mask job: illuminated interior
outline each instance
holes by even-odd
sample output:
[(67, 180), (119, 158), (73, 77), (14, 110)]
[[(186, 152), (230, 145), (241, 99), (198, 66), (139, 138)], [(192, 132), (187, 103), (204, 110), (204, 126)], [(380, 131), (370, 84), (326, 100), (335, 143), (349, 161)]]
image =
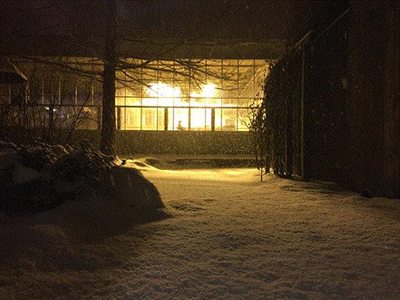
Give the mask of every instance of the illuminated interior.
[[(117, 107), (116, 111), (117, 123), (117, 128), (121, 130), (163, 130), (184, 131), (188, 130), (195, 131), (248, 131), (248, 123), (249, 107), (257, 98), (261, 97), (262, 83), (267, 71), (268, 64), (262, 60), (204, 60), (196, 63), (196, 67), (192, 69), (182, 69), (180, 64), (173, 62), (156, 62), (151, 70), (143, 69), (133, 75), (142, 79), (142, 84), (125, 85), (124, 78), (127, 83), (132, 76), (128, 74), (120, 75), (121, 79), (117, 86)], [(163, 71), (171, 69), (177, 72)]]
[[(132, 67), (116, 71), (116, 129), (121, 130), (166, 131), (248, 131), (250, 105), (262, 97), (262, 87), (269, 65), (265, 60), (228, 60), (224, 59), (168, 60), (160, 60), (151, 62), (135, 59), (126, 59), (122, 62)], [(102, 91), (100, 76), (86, 77), (57, 69), (48, 69), (51, 64), (41, 65), (42, 70), (31, 62), (22, 61), (17, 64), (28, 74), (37, 74), (29, 83), (25, 101), (31, 102), (43, 107), (44, 114), (49, 111), (49, 104), (54, 103), (58, 105), (54, 110), (53, 117), (57, 115), (61, 121), (64, 117), (65, 122), (79, 111), (87, 117), (79, 123), (78, 129), (98, 130), (101, 125), (101, 113)], [(86, 71), (97, 71), (100, 75), (103, 67), (99, 59), (70, 57), (62, 58), (68, 65)], [(11, 103), (13, 98), (8, 87), (3, 87), (0, 97)], [(53, 58), (58, 62), (59, 58)]]

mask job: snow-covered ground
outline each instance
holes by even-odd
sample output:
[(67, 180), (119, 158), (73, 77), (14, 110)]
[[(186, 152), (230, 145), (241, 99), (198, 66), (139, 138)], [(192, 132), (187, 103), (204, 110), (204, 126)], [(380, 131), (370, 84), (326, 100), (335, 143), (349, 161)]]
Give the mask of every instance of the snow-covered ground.
[(109, 209), (92, 208), (84, 212), (73, 203), (37, 217), (12, 220), (1, 214), (0, 239), (0, 299), (252, 299), (400, 299), (400, 201), (381, 198), (366, 199), (331, 184), (304, 183), (269, 177), (262, 184), (255, 169), (159, 170), (141, 163), (143, 174), (157, 186), (167, 207), (157, 221), (136, 225), (129, 222), (129, 211), (115, 213)]

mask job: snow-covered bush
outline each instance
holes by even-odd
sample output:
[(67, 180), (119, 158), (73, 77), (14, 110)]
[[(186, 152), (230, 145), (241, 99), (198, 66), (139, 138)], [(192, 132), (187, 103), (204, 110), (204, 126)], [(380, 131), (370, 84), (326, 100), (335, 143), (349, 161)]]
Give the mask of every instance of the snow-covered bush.
[(37, 212), (51, 209), (80, 193), (86, 186), (94, 185), (98, 182), (101, 174), (109, 171), (111, 167), (117, 165), (119, 161), (114, 157), (104, 155), (85, 146), (75, 149), (70, 147), (68, 152), (63, 146), (39, 143), (34, 145), (17, 145), (0, 141), (0, 185), (1, 189), (0, 202), (1, 209), (10, 214), (21, 214), (29, 212)]
[(73, 148), (69, 146), (51, 145), (40, 143), (33, 145), (17, 145), (0, 141), (0, 186), (1, 190), (0, 199), (0, 209), (10, 215), (22, 215), (28, 213), (35, 213), (50, 210), (64, 203), (89, 190), (93, 192), (93, 196), (103, 199), (98, 204), (112, 203), (111, 207), (121, 210), (134, 208), (135, 212), (139, 214), (144, 210), (162, 208), (163, 204), (157, 188), (142, 175), (139, 171), (132, 168), (120, 167), (120, 161), (115, 157), (105, 155), (98, 151), (92, 150), (89, 143), (84, 142), (79, 147)]
[(57, 157), (56, 156), (48, 145), (43, 144), (36, 146), (22, 146), (19, 148), (17, 148), (18, 155), (21, 157), (22, 164), (27, 167), (40, 171), (46, 166), (49, 166), (56, 161)]
[(93, 151), (89, 149), (80, 149), (68, 154), (62, 155), (52, 166), (52, 172), (57, 179), (65, 180), (73, 183), (92, 184), (99, 182), (99, 175), (110, 170), (111, 167), (116, 165), (116, 161), (115, 157), (105, 155), (98, 151)]
[[(78, 196), (84, 194), (99, 198), (98, 205), (104, 205), (108, 203), (113, 207), (120, 210), (133, 209), (139, 214), (144, 210), (162, 208), (163, 204), (157, 188), (150, 182), (136, 169), (121, 167), (121, 161), (115, 157), (105, 155), (99, 151), (91, 150), (90, 143), (84, 142), (76, 148), (40, 143), (33, 145), (17, 145), (0, 141), (0, 209), (10, 215), (22, 215), (28, 213), (35, 213), (50, 210), (64, 203), (68, 200), (79, 199), (88, 199), (83, 196)], [(97, 201), (93, 198), (91, 203)]]

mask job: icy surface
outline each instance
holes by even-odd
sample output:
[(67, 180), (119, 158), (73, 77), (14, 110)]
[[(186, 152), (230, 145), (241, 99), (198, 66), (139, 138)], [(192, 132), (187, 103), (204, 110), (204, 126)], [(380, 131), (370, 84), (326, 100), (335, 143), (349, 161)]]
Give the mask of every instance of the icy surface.
[[(332, 184), (303, 183), (269, 177), (261, 184), (257, 170), (249, 169), (182, 170), (178, 171), (159, 170), (140, 162), (143, 174), (156, 185), (171, 217), (139, 225), (129, 224), (129, 211), (112, 212), (112, 205), (106, 209), (90, 206), (83, 209), (72, 203), (37, 217), (12, 220), (1, 214), (0, 241), (0, 299), (153, 299), (390, 299), (400, 299), (400, 201), (381, 198), (367, 199), (343, 190)], [(73, 218), (74, 230), (65, 225), (67, 218)], [(87, 232), (79, 236), (78, 232)]]

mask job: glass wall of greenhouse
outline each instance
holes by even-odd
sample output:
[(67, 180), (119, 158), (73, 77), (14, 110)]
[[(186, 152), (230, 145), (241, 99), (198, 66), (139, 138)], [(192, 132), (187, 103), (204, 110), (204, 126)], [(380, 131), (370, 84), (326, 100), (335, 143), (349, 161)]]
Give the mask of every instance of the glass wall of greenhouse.
[[(248, 131), (250, 109), (252, 104), (262, 98), (262, 88), (269, 64), (263, 60), (234, 60), (218, 59), (165, 60), (151, 61), (132, 59), (127, 59), (120, 63), (116, 76), (116, 126), (118, 130), (167, 131)], [(101, 79), (102, 65), (99, 60), (90, 58), (64, 58), (54, 60), (20, 61), (16, 62), (29, 79), (22, 97), (17, 95), (15, 87), (2, 85), (0, 92), (0, 102), (14, 104), (24, 98), (24, 102), (32, 104), (46, 117), (49, 113), (60, 121), (67, 123), (79, 114), (82, 119), (78, 125), (78, 129), (98, 130), (101, 125), (102, 84)]]

